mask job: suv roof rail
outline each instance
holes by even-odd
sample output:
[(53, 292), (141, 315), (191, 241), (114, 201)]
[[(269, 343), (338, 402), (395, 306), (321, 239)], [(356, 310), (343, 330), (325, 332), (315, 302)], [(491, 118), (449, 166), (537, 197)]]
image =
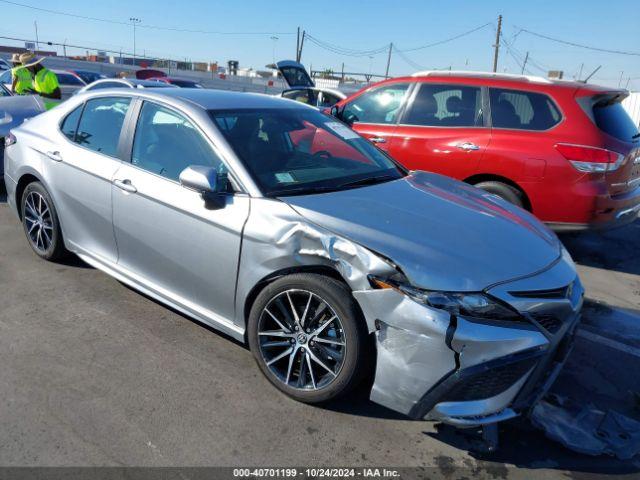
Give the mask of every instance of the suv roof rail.
[(487, 78), (506, 79), (519, 80), (538, 83), (553, 83), (551, 80), (544, 77), (538, 76), (490, 72), (457, 70), (428, 70), (426, 71), (420, 71), (412, 74), (411, 77), (436, 76), (457, 76), (473, 78)]

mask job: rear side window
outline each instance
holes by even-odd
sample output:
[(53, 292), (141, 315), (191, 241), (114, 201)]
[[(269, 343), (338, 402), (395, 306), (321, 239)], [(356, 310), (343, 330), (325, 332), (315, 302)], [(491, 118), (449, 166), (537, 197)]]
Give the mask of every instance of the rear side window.
[(594, 120), (599, 129), (612, 136), (620, 140), (630, 142), (638, 138), (639, 132), (637, 127), (620, 102), (619, 100), (612, 102), (601, 102), (594, 104), (593, 109)]
[(103, 154), (116, 157), (118, 144), (123, 123), (131, 100), (127, 98), (100, 98), (87, 101), (79, 123), (77, 133), (75, 137), (75, 142), (84, 147)]
[(402, 123), (407, 125), (450, 127), (474, 127), (483, 125), (482, 112), (482, 97), (480, 88), (468, 86), (444, 85), (437, 85), (422, 83)]
[(546, 95), (538, 93), (501, 89), (490, 89), (490, 98), (492, 125), (495, 128), (534, 130), (548, 130), (560, 122), (561, 118), (560, 112), (551, 99)]
[(75, 141), (75, 137), (79, 121), (82, 111), (84, 104), (82, 104), (69, 113), (62, 123), (61, 128), (62, 133), (71, 141)]

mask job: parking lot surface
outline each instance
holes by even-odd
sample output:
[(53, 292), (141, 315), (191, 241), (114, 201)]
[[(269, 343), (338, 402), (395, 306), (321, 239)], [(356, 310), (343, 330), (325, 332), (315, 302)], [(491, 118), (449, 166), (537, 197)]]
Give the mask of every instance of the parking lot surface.
[[(2, 466), (286, 466), (420, 466), (449, 479), (482, 474), (489, 478), (585, 478), (594, 473), (640, 473), (640, 459), (621, 461), (606, 456), (592, 457), (572, 452), (522, 421), (501, 425), (501, 448), (494, 454), (478, 453), (475, 436), (425, 422), (411, 421), (368, 401), (364, 391), (322, 408), (300, 404), (279, 393), (263, 378), (246, 347), (162, 306), (75, 258), (61, 264), (42, 262), (30, 250), (18, 221), (12, 216), (4, 197), (0, 197), (0, 454)], [(612, 408), (634, 418), (640, 418), (640, 249), (640, 222), (613, 232), (563, 235), (562, 239), (578, 264), (588, 297), (574, 352), (554, 389), (604, 410)]]

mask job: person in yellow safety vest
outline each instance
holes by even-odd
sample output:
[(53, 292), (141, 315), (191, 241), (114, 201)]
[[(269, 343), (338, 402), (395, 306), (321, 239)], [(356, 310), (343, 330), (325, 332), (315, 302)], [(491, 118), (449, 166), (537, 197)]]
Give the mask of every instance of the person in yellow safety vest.
[(12, 91), (18, 95), (24, 95), (34, 93), (33, 88), (32, 76), (28, 69), (21, 65), (20, 55), (16, 53), (12, 57), (11, 62), (12, 60), (13, 68), (11, 69), (12, 83)]
[(35, 92), (45, 99), (44, 102), (45, 108), (48, 110), (57, 105), (61, 99), (61, 92), (57, 77), (54, 72), (50, 71), (41, 64), (43, 57), (38, 58), (32, 53), (28, 52), (19, 56), (23, 67), (29, 70), (33, 77), (33, 85)]

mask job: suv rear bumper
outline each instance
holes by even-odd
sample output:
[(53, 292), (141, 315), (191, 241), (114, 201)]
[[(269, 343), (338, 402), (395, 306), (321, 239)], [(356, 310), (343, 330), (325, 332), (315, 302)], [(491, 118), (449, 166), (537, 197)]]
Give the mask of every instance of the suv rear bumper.
[(616, 196), (602, 195), (596, 197), (594, 210), (591, 219), (587, 223), (554, 222), (547, 222), (548, 227), (556, 231), (577, 231), (591, 229), (608, 229), (623, 226), (633, 222), (640, 216), (640, 186), (632, 190)]

